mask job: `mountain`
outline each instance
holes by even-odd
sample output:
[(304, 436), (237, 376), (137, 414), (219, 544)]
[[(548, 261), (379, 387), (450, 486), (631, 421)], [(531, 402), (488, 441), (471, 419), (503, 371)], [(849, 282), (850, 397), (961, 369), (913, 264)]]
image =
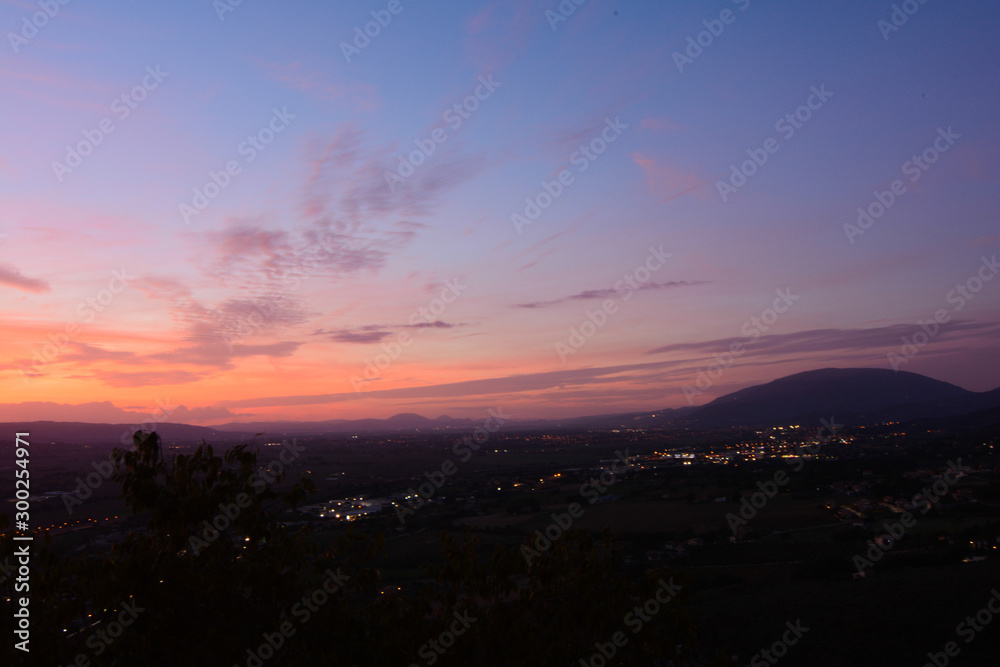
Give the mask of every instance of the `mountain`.
[[(504, 429), (533, 430), (644, 428), (720, 428), (732, 426), (762, 426), (794, 423), (819, 424), (824, 417), (846, 425), (920, 419), (955, 418), (954, 424), (963, 424), (962, 415), (983, 427), (994, 425), (993, 417), (1000, 414), (1000, 388), (986, 392), (974, 392), (911, 372), (864, 368), (829, 368), (798, 373), (724, 395), (703, 406), (555, 419), (510, 419)], [(470, 432), (486, 419), (461, 419), (443, 416), (431, 420), (415, 413), (401, 413), (385, 419), (334, 420), (306, 422), (288, 421), (227, 423), (210, 428), (165, 422), (154, 427), (168, 444), (245, 440), (260, 432), (267, 438), (319, 435)], [(120, 444), (122, 435), (136, 431), (136, 425), (43, 421), (0, 424), (0, 433), (29, 432), (34, 441)]]
[(401, 413), (385, 419), (370, 419), (347, 420), (343, 419), (320, 421), (231, 422), (213, 427), (223, 432), (261, 432), (267, 435), (280, 436), (361, 433), (371, 434), (410, 431), (436, 431), (473, 428), (482, 423), (467, 419), (460, 419), (443, 416), (433, 420), (414, 413)]
[[(12, 435), (17, 432), (27, 432), (31, 442), (45, 443), (49, 442), (84, 443), (127, 444), (131, 442), (131, 434), (141, 427), (134, 424), (118, 424), (71, 422), (37, 421), (30, 422), (0, 423), (0, 433)], [(251, 435), (255, 432), (241, 428), (241, 433), (225, 432), (212, 428), (183, 424), (165, 422), (156, 425), (155, 429), (167, 444), (182, 443), (196, 443), (204, 439), (208, 442), (237, 439), (242, 435)]]
[(838, 423), (853, 424), (953, 416), (1000, 406), (1000, 389), (987, 392), (972, 392), (951, 384), (910, 372), (867, 368), (828, 368), (800, 373), (780, 378), (768, 383), (747, 388), (717, 398), (681, 420), (685, 426), (706, 427), (720, 427), (736, 425), (763, 425), (795, 422), (818, 423), (819, 419), (833, 416)]

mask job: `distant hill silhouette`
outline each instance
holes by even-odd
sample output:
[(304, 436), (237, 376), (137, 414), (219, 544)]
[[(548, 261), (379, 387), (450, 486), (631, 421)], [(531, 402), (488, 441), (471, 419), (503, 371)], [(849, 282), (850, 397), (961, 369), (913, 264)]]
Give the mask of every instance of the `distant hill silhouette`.
[[(986, 392), (971, 392), (955, 385), (910, 372), (867, 368), (829, 368), (798, 373), (724, 395), (703, 406), (555, 419), (509, 420), (503, 428), (533, 429), (690, 428), (719, 428), (731, 426), (756, 426), (795, 423), (818, 424), (820, 419), (834, 417), (837, 423), (853, 424), (950, 418), (975, 412), (977, 421), (988, 425), (994, 414), (1000, 414), (1000, 388)], [(311, 435), (399, 433), (403, 432), (440, 433), (468, 431), (483, 424), (483, 419), (462, 419), (445, 416), (431, 419), (412, 413), (403, 413), (384, 419), (310, 421), (233, 422), (208, 428), (183, 424), (161, 423), (155, 429), (167, 443), (248, 439), (256, 433), (264, 433), (264, 439)], [(119, 444), (122, 434), (136, 430), (136, 425), (43, 421), (0, 424), (0, 434), (28, 430), (37, 441)], [(960, 418), (949, 423), (960, 424)]]
[(835, 416), (838, 423), (853, 424), (955, 416), (1000, 406), (1000, 389), (984, 392), (972, 392), (951, 384), (910, 372), (867, 368), (828, 368), (799, 373), (722, 396), (701, 407), (682, 420), (685, 424), (706, 427), (777, 424), (792, 421), (817, 422), (822, 417)]
[(213, 427), (224, 432), (262, 432), (268, 435), (294, 435), (346, 433), (388, 433), (404, 431), (436, 431), (454, 429), (473, 428), (481, 424), (483, 420), (459, 419), (443, 416), (436, 419), (430, 419), (414, 413), (401, 413), (385, 419), (375, 419), (308, 421), (240, 422), (233, 422)]
[[(0, 423), (0, 433), (11, 434), (18, 432), (28, 432), (32, 443), (60, 442), (65, 443), (103, 443), (119, 445), (131, 443), (131, 434), (138, 430), (139, 425), (75, 422), (37, 421), (27, 422)], [(205, 439), (209, 443), (224, 440), (233, 440), (238, 434), (222, 431), (211, 428), (184, 424), (164, 422), (156, 425), (155, 429), (166, 444), (173, 444), (180, 441), (189, 444)], [(122, 443), (122, 434), (129, 435)], [(252, 435), (254, 431), (242, 429)]]

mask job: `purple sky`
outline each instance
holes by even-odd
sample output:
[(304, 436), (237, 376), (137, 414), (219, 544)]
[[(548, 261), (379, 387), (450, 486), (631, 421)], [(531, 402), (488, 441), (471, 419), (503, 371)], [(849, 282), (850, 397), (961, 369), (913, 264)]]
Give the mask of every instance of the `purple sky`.
[(821, 3), (590, 1), (563, 17), (558, 1), (301, 3), (206, 1), (167, 4), (72, 1), (49, 17), (35, 1), (0, 0), (0, 97), (0, 292), (3, 334), (1, 420), (144, 421), (156, 411), (170, 420), (208, 424), (234, 420), (386, 417), (399, 412), (475, 417), (496, 406), (519, 418), (680, 407), (798, 371), (829, 366), (898, 367), (980, 391), (1000, 386), (998, 227), (1000, 5), (902, 2), (913, 14), (894, 13), (893, 2)]

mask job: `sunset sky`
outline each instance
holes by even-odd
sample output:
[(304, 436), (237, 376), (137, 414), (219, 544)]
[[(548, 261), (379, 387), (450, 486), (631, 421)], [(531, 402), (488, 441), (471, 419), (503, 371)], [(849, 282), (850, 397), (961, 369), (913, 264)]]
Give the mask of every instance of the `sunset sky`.
[[(564, 17), (558, 0), (303, 2), (200, 0), (175, 3), (69, 1), (49, 18), (35, 1), (0, 0), (0, 328), (0, 421), (141, 421), (166, 404), (170, 421), (207, 424), (244, 420), (386, 417), (401, 412), (475, 418), (498, 406), (516, 419), (676, 408), (799, 371), (825, 367), (893, 367), (918, 372), (980, 392), (1000, 386), (1000, 281), (994, 261), (1000, 247), (1000, 86), (1000, 4), (912, 2), (913, 15), (896, 14), (889, 0), (815, 3), (737, 1), (687, 2), (589, 0)], [(927, 325), (917, 348), (903, 348), (936, 315), (943, 324)], [(859, 207), (882, 214), (858, 228)], [(724, 356), (735, 342), (746, 346), (737, 358)]]

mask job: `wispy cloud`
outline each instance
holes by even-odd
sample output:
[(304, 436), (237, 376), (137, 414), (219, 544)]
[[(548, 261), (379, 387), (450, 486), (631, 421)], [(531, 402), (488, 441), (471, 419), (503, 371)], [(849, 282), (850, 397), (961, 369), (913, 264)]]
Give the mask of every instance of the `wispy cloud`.
[[(432, 213), (434, 205), (447, 193), (481, 174), (488, 164), (481, 156), (464, 155), (453, 145), (446, 145), (393, 191), (386, 178), (386, 172), (397, 168), (399, 149), (398, 142), (371, 143), (366, 133), (355, 124), (348, 123), (341, 126), (332, 139), (314, 139), (309, 149), (309, 173), (305, 183), (305, 214), (307, 218), (328, 224), (337, 221), (359, 231), (366, 231), (386, 222), (393, 223)], [(363, 221), (370, 227), (359, 227)]]
[[(603, 299), (619, 296), (621, 292), (614, 289), (598, 289), (594, 290), (588, 290), (564, 297), (551, 300), (517, 304), (513, 307), (531, 309), (536, 309), (561, 304), (569, 301)], [(711, 281), (696, 280), (698, 281), (679, 281), (653, 282), (642, 284), (633, 289), (637, 291), (673, 289), (707, 284)]]
[(86, 365), (105, 361), (128, 362), (136, 362), (137, 356), (133, 352), (121, 350), (110, 350), (99, 346), (73, 341), (68, 344), (71, 350), (62, 354), (59, 359), (62, 362), (73, 362)]
[(17, 269), (9, 265), (0, 265), (0, 284), (6, 285), (24, 291), (38, 293), (52, 291), (48, 282), (40, 279), (26, 277)]
[(392, 331), (382, 329), (376, 326), (366, 326), (359, 329), (345, 329), (327, 332), (323, 332), (325, 336), (336, 342), (362, 344), (378, 343), (388, 336), (394, 335)]
[[(838, 350), (853, 350), (862, 351), (882, 349), (899, 346), (903, 337), (912, 336), (918, 327), (908, 324), (894, 324), (889, 326), (861, 329), (818, 329), (782, 334), (765, 334), (750, 343), (747, 337), (735, 337), (666, 345), (647, 351), (647, 355), (674, 353), (698, 353), (706, 355), (728, 349), (731, 344), (741, 342), (756, 353), (786, 354), (817, 353)], [(999, 332), (1000, 322), (975, 322), (967, 320), (954, 320), (942, 325), (934, 341), (954, 340), (970, 334), (986, 335)]]
[(388, 325), (368, 325), (360, 327), (335, 330), (318, 329), (314, 334), (324, 336), (336, 342), (362, 344), (368, 344), (381, 342), (385, 338), (395, 334), (394, 330), (403, 329), (450, 329), (467, 325), (463, 323), (451, 323), (439, 320), (431, 322), (419, 322), (412, 324)]

